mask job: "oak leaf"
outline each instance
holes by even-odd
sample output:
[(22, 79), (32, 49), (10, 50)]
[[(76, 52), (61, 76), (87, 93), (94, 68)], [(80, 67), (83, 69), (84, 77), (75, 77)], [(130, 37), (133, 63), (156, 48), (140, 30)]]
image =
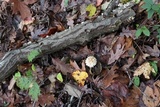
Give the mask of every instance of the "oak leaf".
[(72, 70), (71, 66), (68, 65), (64, 63), (64, 62), (57, 58), (57, 59), (52, 58), (52, 61), (55, 66), (56, 66), (56, 70), (59, 71), (63, 72), (62, 73), (62, 74), (67, 75), (67, 73), (72, 73), (73, 69)]
[(157, 45), (154, 45), (153, 48), (149, 46), (146, 45), (145, 47), (145, 51), (152, 56), (157, 57), (159, 57), (160, 53), (160, 50), (159, 50)]
[(120, 58), (121, 55), (125, 52), (124, 49), (124, 44), (123, 46), (120, 44), (118, 44), (116, 48), (115, 54), (112, 49), (110, 52), (110, 54), (111, 56), (108, 61), (108, 64), (111, 64)]

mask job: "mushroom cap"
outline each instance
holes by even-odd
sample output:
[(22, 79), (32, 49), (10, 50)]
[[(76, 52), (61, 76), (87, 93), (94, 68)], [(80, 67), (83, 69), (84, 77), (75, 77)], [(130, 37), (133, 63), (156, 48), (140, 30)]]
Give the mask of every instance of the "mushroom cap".
[(90, 68), (94, 67), (97, 63), (97, 59), (93, 56), (88, 56), (85, 61), (86, 66), (90, 67)]

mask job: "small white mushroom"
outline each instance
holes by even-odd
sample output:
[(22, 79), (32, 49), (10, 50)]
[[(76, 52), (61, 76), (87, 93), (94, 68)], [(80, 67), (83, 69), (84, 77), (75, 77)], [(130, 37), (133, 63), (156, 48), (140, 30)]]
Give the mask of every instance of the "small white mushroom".
[(90, 74), (92, 74), (91, 69), (91, 68), (93, 68), (97, 63), (97, 59), (93, 56), (88, 56), (85, 61), (86, 67), (87, 65), (90, 69), (90, 71), (89, 69)]
[(97, 59), (93, 56), (88, 56), (85, 61), (85, 63), (88, 67), (92, 68), (93, 67), (97, 64)]

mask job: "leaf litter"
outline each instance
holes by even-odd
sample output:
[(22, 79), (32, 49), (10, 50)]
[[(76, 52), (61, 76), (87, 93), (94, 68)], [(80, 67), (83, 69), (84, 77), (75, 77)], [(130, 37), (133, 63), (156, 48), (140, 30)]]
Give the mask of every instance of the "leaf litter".
[[(160, 91), (159, 72), (155, 75), (153, 75), (154, 71), (154, 67), (148, 62), (153, 61), (158, 61), (157, 65), (156, 65), (159, 71), (159, 55), (160, 53), (158, 41), (154, 33), (154, 31), (150, 37), (141, 36), (137, 39), (135, 35), (136, 29), (136, 25), (132, 23), (131, 25), (123, 26), (120, 30), (115, 33), (102, 35), (102, 37), (96, 39), (86, 44), (71, 46), (58, 52), (46, 55), (48, 57), (39, 58), (32, 62), (18, 65), (17, 70), (23, 75), (32, 75), (40, 87), (41, 93), (35, 103), (35, 106), (64, 106), (107, 107), (137, 107), (142, 106), (153, 107), (160, 106)], [(36, 40), (55, 34), (56, 32), (60, 32), (82, 22), (99, 16), (101, 12), (107, 8), (109, 1), (105, 0), (63, 0), (59, 1), (43, 0), (2, 0), (0, 6), (0, 30), (1, 34), (0, 51), (0, 55), (3, 56), (5, 52), (22, 47), (26, 42), (36, 42)], [(16, 86), (12, 75), (0, 84), (0, 106), (11, 106), (9, 107), (18, 106), (34, 106), (29, 92), (20, 89)], [(94, 56), (97, 60), (90, 72), (90, 68), (85, 63), (85, 59), (89, 56)], [(134, 75), (139, 78), (140, 87), (134, 86), (133, 81)], [(158, 22), (155, 17), (154, 21), (143, 22), (144, 25), (151, 26)], [(140, 15), (135, 19), (135, 23), (137, 23), (144, 20), (145, 15), (139, 19)], [(56, 78), (57, 74), (62, 74), (58, 78)], [(147, 84), (150, 80), (154, 84)], [(32, 68), (33, 64), (35, 65), (34, 69)], [(142, 10), (141, 14), (145, 14)]]

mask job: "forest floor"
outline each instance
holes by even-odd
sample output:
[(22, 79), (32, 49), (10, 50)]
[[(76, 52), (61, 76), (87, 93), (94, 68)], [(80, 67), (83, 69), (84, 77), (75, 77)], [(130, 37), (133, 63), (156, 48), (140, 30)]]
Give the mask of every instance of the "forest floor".
[[(54, 53), (46, 54), (39, 58), (35, 58), (39, 53), (35, 49), (28, 54), (28, 61), (17, 65), (17, 71), (13, 71), (14, 73), (2, 81), (0, 81), (0, 107), (156, 107), (160, 106), (160, 57), (160, 0), (147, 0), (143, 0), (131, 7), (135, 12), (136, 14), (129, 24), (125, 24), (120, 27), (119, 30), (109, 34), (104, 34), (82, 45), (73, 45)], [(19, 49), (25, 44), (37, 42), (37, 40), (46, 38), (49, 36), (54, 36), (55, 33), (62, 32), (67, 29), (72, 29), (75, 25), (80, 24), (88, 20), (93, 21), (105, 11), (111, 0), (34, 0), (0, 0), (0, 60), (9, 51)], [(116, 7), (128, 4), (134, 1), (127, 2), (127, 0), (117, 0), (118, 5)], [(110, 17), (114, 17), (111, 12)]]

